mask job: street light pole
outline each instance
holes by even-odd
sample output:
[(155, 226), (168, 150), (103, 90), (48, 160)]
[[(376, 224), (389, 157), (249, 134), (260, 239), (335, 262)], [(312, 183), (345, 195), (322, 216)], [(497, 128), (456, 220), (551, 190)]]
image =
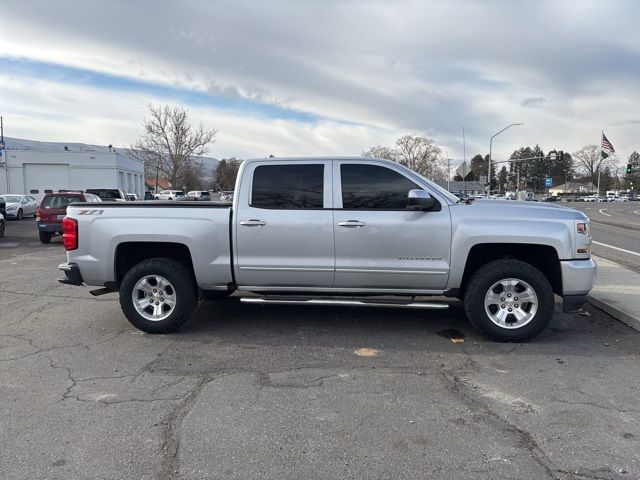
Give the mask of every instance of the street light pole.
[(513, 126), (524, 125), (524, 123), (513, 123), (508, 125), (501, 130), (495, 134), (490, 138), (490, 148), (488, 165), (487, 186), (487, 199), (490, 195), (491, 170), (492, 158), (492, 146), (493, 138), (497, 136), (509, 128)]

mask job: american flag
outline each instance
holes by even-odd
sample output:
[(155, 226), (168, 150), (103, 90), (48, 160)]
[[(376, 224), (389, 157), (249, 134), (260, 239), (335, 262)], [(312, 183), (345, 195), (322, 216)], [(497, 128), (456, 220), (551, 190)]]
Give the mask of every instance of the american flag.
[(603, 132), (602, 135), (601, 147), (603, 150), (607, 150), (611, 153), (615, 153), (614, 147), (611, 143), (607, 138)]

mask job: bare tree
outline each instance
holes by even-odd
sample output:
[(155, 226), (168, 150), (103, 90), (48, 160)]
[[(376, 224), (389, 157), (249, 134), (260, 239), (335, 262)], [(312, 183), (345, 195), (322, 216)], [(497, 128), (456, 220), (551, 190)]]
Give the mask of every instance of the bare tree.
[(237, 174), (241, 161), (234, 158), (222, 159), (218, 164), (216, 171), (216, 181), (220, 189), (224, 191), (234, 190)]
[(378, 145), (372, 147), (367, 151), (362, 153), (362, 156), (367, 157), (377, 158), (390, 160), (395, 162), (395, 152), (393, 148)]
[(598, 170), (602, 171), (607, 167), (611, 167), (615, 165), (615, 160), (612, 156), (602, 157), (600, 149), (597, 145), (587, 145), (571, 155), (577, 162), (577, 167), (585, 174), (589, 176), (593, 184), (597, 184)]
[(376, 146), (372, 147), (367, 152), (363, 152), (363, 156), (369, 156), (391, 160), (404, 165), (422, 175), (431, 179), (441, 179), (446, 178), (446, 168), (444, 159), (441, 156), (441, 150), (433, 140), (429, 138), (411, 135), (406, 135), (397, 139), (393, 147)]
[(132, 147), (130, 151), (131, 155), (142, 160), (148, 172), (158, 170), (174, 186), (178, 186), (179, 181), (189, 168), (193, 166), (196, 157), (204, 155), (208, 152), (208, 146), (215, 141), (217, 131), (213, 129), (205, 129), (201, 123), (196, 129), (190, 123), (188, 117), (188, 110), (184, 108), (166, 106), (156, 106), (148, 104), (149, 117), (144, 119), (142, 124), (144, 131), (140, 138)]
[(189, 165), (185, 166), (182, 171), (179, 180), (177, 180), (180, 187), (185, 189), (185, 191), (197, 190), (201, 190), (206, 187), (204, 177), (204, 168), (202, 163), (196, 160)]

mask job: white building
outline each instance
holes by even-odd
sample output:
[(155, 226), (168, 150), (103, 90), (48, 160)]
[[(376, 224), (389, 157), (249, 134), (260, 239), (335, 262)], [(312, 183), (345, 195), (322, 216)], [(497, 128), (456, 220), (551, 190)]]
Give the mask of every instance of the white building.
[(89, 188), (118, 188), (130, 193), (136, 193), (142, 197), (144, 193), (144, 168), (142, 162), (127, 155), (123, 149), (75, 143), (42, 142), (5, 137), (6, 149), (0, 158), (0, 193), (22, 193), (29, 194), (39, 199), (48, 191), (69, 190), (85, 190)]

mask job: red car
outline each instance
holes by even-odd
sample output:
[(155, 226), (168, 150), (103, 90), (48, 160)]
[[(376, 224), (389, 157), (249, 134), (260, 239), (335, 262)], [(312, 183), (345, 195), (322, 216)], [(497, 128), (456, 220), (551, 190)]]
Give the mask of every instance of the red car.
[(66, 209), (69, 204), (80, 202), (101, 202), (101, 199), (96, 195), (88, 193), (76, 192), (55, 192), (53, 193), (46, 193), (36, 211), (36, 221), (39, 232), (39, 238), (42, 243), (50, 243), (52, 236), (62, 235), (62, 221), (66, 214)]

